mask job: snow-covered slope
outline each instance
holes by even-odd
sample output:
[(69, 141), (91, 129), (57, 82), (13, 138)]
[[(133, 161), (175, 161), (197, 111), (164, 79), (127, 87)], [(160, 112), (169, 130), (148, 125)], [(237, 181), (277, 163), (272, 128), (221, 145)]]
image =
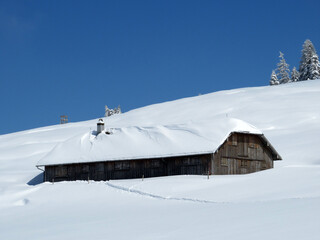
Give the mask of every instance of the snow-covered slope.
[(58, 144), (76, 136), (95, 130), (96, 120), (52, 126), (0, 136), (0, 239), (180, 239), (320, 239), (320, 153), (318, 140), (320, 133), (320, 81), (307, 81), (277, 86), (238, 89), (213, 93), (149, 106), (107, 118), (106, 125), (114, 129), (166, 126), (176, 125), (181, 129), (193, 122), (210, 121), (219, 118), (235, 118), (244, 120), (262, 131), (281, 155), (284, 161), (276, 161), (274, 169), (247, 175), (219, 176), (211, 176), (209, 180), (204, 176), (182, 176), (102, 182), (65, 182), (52, 184), (48, 183), (37, 184), (41, 181), (41, 171), (36, 168), (36, 164)]

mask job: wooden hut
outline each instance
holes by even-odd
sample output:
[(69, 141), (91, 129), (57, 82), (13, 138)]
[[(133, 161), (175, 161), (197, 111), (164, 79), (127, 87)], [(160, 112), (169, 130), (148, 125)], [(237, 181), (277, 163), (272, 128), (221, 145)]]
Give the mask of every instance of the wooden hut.
[(98, 132), (87, 133), (60, 144), (38, 163), (37, 167), (44, 167), (44, 181), (100, 180), (121, 179), (191, 174), (198, 175), (245, 174), (273, 168), (273, 161), (282, 160), (280, 156), (263, 134), (258, 130), (250, 125), (235, 119), (225, 119), (211, 124), (206, 123), (150, 127), (143, 128), (139, 127), (122, 128), (107, 132), (101, 127), (101, 121), (99, 121)]

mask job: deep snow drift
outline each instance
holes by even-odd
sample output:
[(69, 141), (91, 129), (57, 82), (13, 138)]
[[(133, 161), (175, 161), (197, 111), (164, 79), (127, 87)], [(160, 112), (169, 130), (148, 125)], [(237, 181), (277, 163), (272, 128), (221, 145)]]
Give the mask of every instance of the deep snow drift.
[(204, 176), (181, 176), (126, 180), (103, 182), (87, 182), (83, 181), (39, 184), (41, 171), (36, 168), (37, 163), (59, 143), (78, 135), (85, 134), (95, 129), (97, 119), (89, 121), (52, 126), (0, 136), (0, 239), (144, 239), (320, 239), (320, 153), (318, 140), (320, 133), (320, 81), (315, 80), (269, 87), (246, 88), (218, 92), (149, 106), (107, 118), (106, 123), (107, 127), (117, 129), (127, 128), (132, 129), (172, 125), (187, 126), (192, 122), (211, 121), (218, 118), (236, 118), (244, 120), (261, 130), (279, 153), (284, 160), (275, 162), (274, 169), (246, 175), (220, 176), (211, 176), (209, 180)]

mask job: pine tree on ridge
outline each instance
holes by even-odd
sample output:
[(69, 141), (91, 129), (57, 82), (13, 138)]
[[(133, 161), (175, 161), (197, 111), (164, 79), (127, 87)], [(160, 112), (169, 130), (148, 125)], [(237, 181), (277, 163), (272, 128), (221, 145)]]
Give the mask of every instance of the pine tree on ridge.
[(296, 69), (296, 68), (295, 66), (292, 70), (291, 75), (291, 82), (295, 82), (299, 81), (299, 78), (300, 74)]
[(277, 76), (275, 72), (275, 70), (273, 70), (271, 76), (270, 83), (271, 87), (273, 85), (279, 85), (279, 82)]
[(310, 71), (310, 80), (320, 79), (320, 67), (318, 55), (314, 54), (311, 58)]
[(302, 81), (310, 79), (316, 79), (320, 78), (319, 76), (320, 70), (319, 60), (314, 46), (311, 41), (308, 39), (304, 42), (303, 46), (301, 59), (299, 69), (300, 76), (298, 81)]
[(280, 61), (277, 65), (279, 67), (277, 68), (278, 74), (279, 83), (282, 84), (290, 82), (289, 72), (290, 72), (289, 68), (289, 64), (287, 64), (284, 58), (284, 54), (280, 51), (280, 57), (279, 55)]

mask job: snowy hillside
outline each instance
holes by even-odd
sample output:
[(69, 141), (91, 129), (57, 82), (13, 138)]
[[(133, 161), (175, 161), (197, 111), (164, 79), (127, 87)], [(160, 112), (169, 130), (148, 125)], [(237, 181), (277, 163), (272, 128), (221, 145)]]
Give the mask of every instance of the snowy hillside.
[(117, 129), (143, 127), (161, 128), (166, 125), (177, 125), (181, 130), (194, 122), (205, 122), (214, 124), (214, 120), (235, 118), (244, 120), (261, 130), (284, 159), (276, 162), (274, 169), (246, 175), (212, 176), (208, 179), (204, 176), (179, 176), (144, 179), (122, 180), (103, 182), (78, 182), (41, 183), (41, 171), (35, 167), (41, 159), (51, 151), (57, 144), (79, 135), (95, 130), (97, 119), (88, 121), (40, 128), (0, 136), (0, 239), (157, 239), (309, 239), (320, 239), (320, 151), (318, 138), (320, 134), (320, 81), (308, 81), (269, 87), (245, 88), (218, 92), (149, 106), (106, 118), (106, 127)]

